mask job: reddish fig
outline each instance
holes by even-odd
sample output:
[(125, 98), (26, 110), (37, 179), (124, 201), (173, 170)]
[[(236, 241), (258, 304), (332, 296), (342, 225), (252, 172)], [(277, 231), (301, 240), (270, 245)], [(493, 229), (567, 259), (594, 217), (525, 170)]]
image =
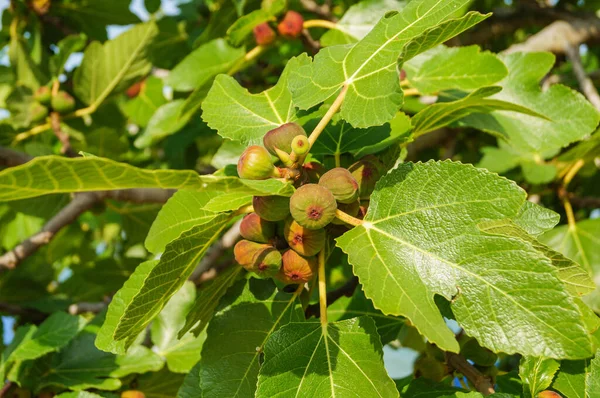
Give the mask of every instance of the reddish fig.
[(280, 270), (282, 265), (282, 256), (279, 251), (272, 247), (268, 247), (258, 252), (251, 267), (246, 269), (254, 273), (258, 278), (270, 278), (276, 276)]
[(304, 256), (314, 256), (324, 248), (326, 241), (326, 233), (324, 229), (311, 230), (303, 227), (291, 218), (287, 220), (284, 229), (284, 237), (291, 249)]
[(299, 284), (308, 282), (313, 279), (313, 276), (317, 269), (317, 261), (316, 257), (304, 257), (292, 250), (287, 250), (282, 257), (282, 261), (283, 265), (277, 277), (278, 279), (287, 284)]
[(554, 391), (546, 390), (541, 392), (537, 395), (537, 398), (562, 398), (562, 396)]
[(265, 148), (254, 145), (247, 148), (240, 157), (238, 162), (237, 169), (239, 177), (245, 179), (258, 180), (262, 180), (274, 177), (278, 177), (277, 169), (274, 166), (269, 152)]
[(290, 122), (292, 123), (286, 123), (278, 127), (267, 132), (263, 139), (264, 147), (272, 154), (276, 156), (278, 155), (276, 149), (289, 154), (292, 150), (292, 142), (295, 137), (299, 135), (306, 136), (306, 133), (302, 127), (296, 123)]
[(406, 71), (403, 69), (401, 69), (400, 74), (400, 79), (401, 81), (405, 80), (407, 75), (406, 76)]
[[(356, 200), (353, 202), (348, 204), (342, 203), (338, 203), (338, 209), (349, 215), (353, 217), (357, 217), (359, 215), (360, 211), (360, 204), (358, 200)], [(340, 225), (345, 225), (345, 223), (336, 218), (332, 221), (333, 224)]]
[(245, 216), (240, 225), (240, 233), (243, 238), (252, 241), (262, 243), (269, 243), (269, 241), (275, 237), (276, 224), (263, 219), (255, 213), (251, 213)]
[(326, 188), (316, 184), (306, 184), (297, 189), (290, 199), (290, 211), (295, 221), (302, 226), (309, 229), (318, 229), (323, 228), (331, 222), (335, 217), (335, 213), (337, 208), (337, 204), (334, 195)]
[(68, 93), (60, 90), (57, 94), (52, 97), (51, 101), (51, 105), (54, 111), (62, 114), (70, 112), (75, 108), (75, 101), (73, 97)]
[(324, 187), (331, 191), (338, 202), (343, 203), (352, 203), (358, 199), (358, 183), (348, 170), (340, 167), (337, 167), (325, 173), (319, 181), (319, 185)]
[(134, 390), (130, 390), (126, 391), (123, 391), (121, 394), (121, 398), (145, 398), (145, 394), (140, 391)]
[(46, 86), (42, 86), (38, 88), (34, 94), (34, 99), (41, 104), (46, 105), (50, 104), (52, 98), (51, 89)]
[(375, 185), (381, 176), (383, 171), (383, 164), (378, 159), (373, 156), (368, 156), (353, 164), (348, 169), (359, 185), (359, 197), (362, 199), (368, 199), (375, 188)]
[(126, 94), (128, 98), (133, 98), (137, 97), (140, 93), (145, 84), (145, 80), (144, 80), (136, 82), (132, 85), (126, 90)]
[(253, 206), (255, 213), (259, 215), (263, 219), (269, 221), (281, 221), (286, 219), (290, 214), (290, 198), (281, 196), (253, 196)]
[(281, 35), (285, 37), (292, 38), (298, 37), (302, 33), (303, 29), (303, 25), (304, 21), (302, 15), (294, 11), (288, 11), (278, 26), (278, 30)]
[(45, 119), (48, 115), (48, 109), (44, 106), (39, 103), (35, 102), (34, 102), (30, 104), (29, 109), (29, 113), (31, 122), (36, 123), (41, 121)]
[(326, 171), (325, 167), (321, 164), (316, 162), (308, 162), (303, 165), (303, 172), (308, 178), (309, 182), (317, 183), (321, 177)]
[(252, 268), (254, 260), (258, 253), (267, 248), (271, 247), (270, 245), (258, 243), (247, 240), (240, 240), (234, 247), (234, 256), (236, 261), (245, 268)]
[(310, 148), (310, 144), (307, 137), (303, 135), (298, 135), (292, 140), (291, 147), (292, 151), (298, 156), (303, 156), (307, 154), (309, 152)]
[(265, 46), (270, 44), (274, 41), (276, 37), (276, 33), (269, 25), (269, 24), (265, 22), (258, 25), (254, 27), (253, 32), (256, 43), (261, 46)]

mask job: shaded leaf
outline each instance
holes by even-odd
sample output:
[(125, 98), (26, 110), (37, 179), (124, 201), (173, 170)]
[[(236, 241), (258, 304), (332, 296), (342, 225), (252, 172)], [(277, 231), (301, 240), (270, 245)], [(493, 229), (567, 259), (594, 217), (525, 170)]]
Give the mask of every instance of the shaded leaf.
[(153, 76), (149, 76), (144, 82), (139, 93), (135, 98), (128, 101), (123, 105), (123, 112), (129, 117), (133, 123), (137, 124), (142, 127), (145, 127), (151, 119), (154, 114), (166, 101), (163, 94), (163, 85), (162, 80)]
[(524, 357), (520, 359), (519, 372), (520, 377), (523, 382), (523, 393), (525, 398), (533, 398), (537, 397), (537, 394), (547, 389), (550, 385), (560, 365), (558, 361), (552, 359), (542, 358)]

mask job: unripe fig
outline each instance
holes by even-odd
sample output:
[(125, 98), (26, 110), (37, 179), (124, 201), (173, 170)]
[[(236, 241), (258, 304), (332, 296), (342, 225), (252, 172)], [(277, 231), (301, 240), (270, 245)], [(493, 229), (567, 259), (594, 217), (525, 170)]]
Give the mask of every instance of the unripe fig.
[(236, 261), (245, 268), (251, 270), (253, 267), (254, 261), (258, 253), (267, 248), (271, 246), (270, 245), (258, 243), (247, 240), (240, 240), (234, 247), (234, 256)]
[(269, 243), (269, 241), (275, 237), (276, 229), (276, 224), (263, 219), (255, 213), (250, 213), (244, 217), (240, 225), (240, 233), (243, 238), (252, 241), (262, 243)]
[(288, 11), (278, 26), (278, 30), (281, 35), (285, 37), (292, 38), (298, 37), (302, 33), (303, 29), (303, 25), (304, 21), (302, 15), (294, 11)]
[(50, 104), (52, 98), (51, 89), (46, 86), (42, 86), (38, 88), (34, 94), (34, 99), (41, 104), (46, 105)]
[(290, 214), (290, 198), (281, 196), (253, 196), (253, 204), (254, 212), (263, 219), (269, 221), (281, 221), (286, 219)]
[(140, 391), (134, 390), (129, 390), (121, 393), (121, 398), (145, 398), (145, 394)]
[(540, 398), (561, 398), (563, 397), (559, 394), (553, 391), (547, 390), (540, 392), (537, 397)]
[(276, 148), (283, 152), (288, 153), (292, 151), (291, 145), (294, 138), (299, 135), (306, 136), (306, 133), (302, 127), (296, 123), (290, 122), (291, 123), (286, 123), (278, 127), (267, 132), (263, 139), (264, 147), (272, 154), (276, 156), (278, 155)]
[(308, 282), (313, 279), (313, 276), (317, 269), (317, 261), (316, 257), (304, 257), (290, 249), (283, 254), (282, 259), (283, 266), (277, 276), (278, 279), (287, 284), (299, 284)]
[(321, 177), (326, 171), (325, 167), (321, 164), (316, 162), (309, 162), (304, 164), (303, 165), (303, 172), (308, 178), (309, 182), (317, 183)]
[(291, 218), (290, 218), (285, 222), (284, 233), (284, 237), (291, 249), (304, 256), (313, 256), (322, 250), (326, 242), (326, 233), (324, 229), (311, 230), (303, 227)]
[(280, 271), (282, 264), (282, 256), (279, 251), (272, 247), (267, 247), (257, 253), (251, 268), (245, 268), (248, 270), (253, 272), (258, 278), (270, 278), (276, 276)]
[(349, 167), (348, 169), (359, 185), (359, 197), (362, 199), (368, 199), (375, 188), (375, 185), (381, 176), (383, 171), (383, 164), (378, 159), (373, 156), (366, 156), (366, 157), (358, 161)]
[(75, 105), (75, 101), (73, 97), (68, 93), (60, 90), (57, 94), (52, 97), (51, 101), (51, 105), (54, 111), (62, 114), (70, 112), (74, 109)]
[(35, 123), (44, 120), (48, 115), (48, 109), (44, 106), (39, 103), (35, 102), (34, 102), (30, 104), (29, 109), (29, 113), (31, 122)]
[(326, 172), (319, 181), (319, 185), (324, 187), (331, 191), (338, 202), (343, 203), (352, 203), (358, 199), (359, 189), (358, 183), (356, 180), (348, 170), (340, 167), (337, 167)]
[(335, 213), (337, 209), (337, 205), (334, 195), (326, 188), (316, 184), (306, 184), (297, 189), (290, 199), (290, 212), (295, 221), (302, 226), (309, 229), (318, 229), (323, 228), (331, 222), (335, 217)]
[(416, 360), (414, 365), (415, 373), (415, 377), (423, 377), (434, 381), (439, 382), (449, 373), (448, 369), (445, 364), (440, 362), (435, 359), (428, 356), (422, 356)]
[(276, 34), (274, 30), (270, 27), (268, 23), (264, 22), (254, 27), (253, 32), (255, 40), (258, 45), (265, 46), (270, 44), (276, 39)]
[[(359, 215), (360, 211), (360, 204), (358, 200), (355, 200), (354, 202), (346, 204), (347, 203), (338, 203), (338, 209), (349, 215), (353, 217), (357, 217)], [(333, 224), (340, 225), (345, 225), (345, 223), (340, 220), (336, 218), (332, 221)]]
[(305, 155), (309, 152), (310, 148), (310, 144), (307, 137), (303, 135), (297, 135), (292, 141), (291, 148), (294, 153), (299, 156), (301, 156)]
[(278, 176), (270, 155), (266, 149), (260, 146), (254, 145), (247, 148), (240, 157), (237, 166), (238, 174), (240, 178), (255, 180), (262, 180)]

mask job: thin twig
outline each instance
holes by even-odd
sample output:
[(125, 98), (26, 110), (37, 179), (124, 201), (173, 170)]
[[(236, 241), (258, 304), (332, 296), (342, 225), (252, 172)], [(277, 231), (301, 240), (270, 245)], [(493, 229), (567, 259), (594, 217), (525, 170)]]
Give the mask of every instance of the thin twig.
[(459, 372), (464, 375), (475, 388), (479, 392), (486, 396), (495, 393), (492, 382), (488, 377), (484, 375), (472, 365), (462, 356), (456, 353), (446, 352), (446, 362), (449, 366), (451, 368)]
[(600, 111), (600, 96), (591, 79), (587, 75), (583, 67), (579, 52), (578, 46), (565, 41), (565, 51), (568, 58), (571, 62), (573, 70), (582, 91), (589, 101)]
[(314, 0), (300, 0), (301, 5), (308, 11), (318, 15), (326, 19), (333, 19), (331, 13), (331, 9), (330, 5), (327, 1), (322, 5), (317, 4)]
[(12, 150), (4, 147), (0, 147), (0, 166), (7, 167), (13, 167), (18, 166), (27, 162), (34, 158), (28, 154)]
[(68, 313), (72, 315), (77, 315), (85, 313), (99, 313), (107, 307), (107, 303), (103, 302), (83, 302), (79, 303), (73, 304), (68, 307)]
[(6, 393), (10, 390), (13, 385), (13, 382), (9, 381), (8, 380), (0, 390), (0, 398), (2, 398), (6, 397)]

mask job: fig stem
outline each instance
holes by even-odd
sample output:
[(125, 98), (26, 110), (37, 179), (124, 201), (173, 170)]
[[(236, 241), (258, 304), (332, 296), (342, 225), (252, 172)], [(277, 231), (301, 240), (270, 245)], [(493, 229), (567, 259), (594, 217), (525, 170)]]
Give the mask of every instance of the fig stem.
[(234, 216), (251, 213), (254, 212), (254, 209), (252, 205), (247, 205), (245, 206), (244, 206), (235, 211), (232, 215)]
[(338, 209), (337, 209), (335, 214), (336, 218), (345, 223), (349, 224), (353, 226), (357, 226), (362, 225), (363, 221), (354, 217), (353, 217), (346, 213)]
[(337, 24), (333, 22), (327, 20), (317, 19), (313, 19), (315, 20), (310, 20), (304, 21), (303, 26), (304, 29), (308, 29), (310, 28), (317, 27), (329, 29), (335, 29), (340, 30)]
[(320, 314), (320, 318), (321, 324), (325, 332), (327, 329), (327, 292), (326, 287), (325, 264), (325, 248), (319, 252), (318, 257), (318, 274), (319, 292)]
[(346, 94), (348, 90), (348, 85), (344, 85), (338, 96), (333, 103), (327, 112), (312, 132), (308, 138), (311, 149), (318, 137), (330, 121), (336, 112), (340, 109), (343, 102)]
[(232, 75), (236, 73), (248, 62), (258, 57), (266, 48), (265, 46), (258, 45), (246, 53), (246, 55), (237, 62), (228, 70), (227, 74)]

